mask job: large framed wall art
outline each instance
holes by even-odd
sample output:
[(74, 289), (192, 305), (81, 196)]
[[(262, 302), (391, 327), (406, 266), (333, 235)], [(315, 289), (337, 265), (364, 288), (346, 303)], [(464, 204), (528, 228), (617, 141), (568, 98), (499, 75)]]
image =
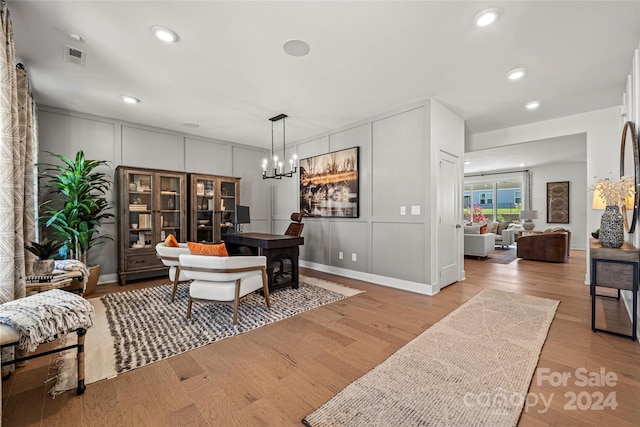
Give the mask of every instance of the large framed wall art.
[(347, 149), (299, 160), (300, 180), (300, 210), (311, 216), (359, 218), (359, 150), (357, 146)]
[(569, 224), (569, 200), (569, 181), (562, 181), (558, 182), (547, 182), (547, 223), (554, 223)]

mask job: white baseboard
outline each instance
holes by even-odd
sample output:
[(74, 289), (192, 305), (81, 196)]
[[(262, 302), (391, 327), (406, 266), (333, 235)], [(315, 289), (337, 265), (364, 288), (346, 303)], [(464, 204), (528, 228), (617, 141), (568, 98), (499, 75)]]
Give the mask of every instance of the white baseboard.
[(365, 281), (385, 286), (431, 296), (435, 295), (438, 291), (437, 285), (420, 283), (393, 278), (352, 270), (336, 267), (300, 260), (298, 265), (308, 268), (323, 272), (334, 274), (341, 276)]

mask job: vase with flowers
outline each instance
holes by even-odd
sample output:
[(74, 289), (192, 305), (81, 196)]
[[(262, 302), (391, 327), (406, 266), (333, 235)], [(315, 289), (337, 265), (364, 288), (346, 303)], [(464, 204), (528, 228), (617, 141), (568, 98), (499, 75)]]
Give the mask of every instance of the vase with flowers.
[(595, 192), (594, 197), (599, 197), (605, 206), (605, 211), (601, 218), (600, 230), (598, 240), (602, 247), (621, 247), (624, 242), (624, 225), (622, 216), (620, 212), (619, 206), (626, 198), (634, 195), (634, 176), (623, 176), (619, 180), (615, 181), (607, 179), (599, 180), (591, 189)]

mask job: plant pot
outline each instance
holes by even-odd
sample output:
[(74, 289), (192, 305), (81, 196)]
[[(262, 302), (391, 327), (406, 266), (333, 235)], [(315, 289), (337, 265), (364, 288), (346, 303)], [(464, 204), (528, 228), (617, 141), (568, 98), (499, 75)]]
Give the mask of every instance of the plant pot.
[(84, 295), (85, 297), (91, 294), (95, 291), (99, 277), (100, 268), (99, 264), (95, 266), (88, 266), (89, 272), (89, 277), (85, 289)]
[(45, 260), (36, 260), (33, 265), (33, 274), (37, 276), (40, 275), (47, 275), (52, 273), (55, 267), (55, 261), (52, 259), (47, 259)]

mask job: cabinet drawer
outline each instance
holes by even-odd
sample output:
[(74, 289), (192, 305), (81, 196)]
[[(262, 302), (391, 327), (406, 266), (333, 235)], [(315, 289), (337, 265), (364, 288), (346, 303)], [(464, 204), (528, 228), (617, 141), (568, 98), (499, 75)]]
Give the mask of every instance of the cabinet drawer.
[(157, 257), (155, 253), (151, 254), (139, 255), (127, 255), (126, 260), (127, 271), (131, 271), (141, 269), (146, 269), (154, 267), (161, 267), (162, 263)]

